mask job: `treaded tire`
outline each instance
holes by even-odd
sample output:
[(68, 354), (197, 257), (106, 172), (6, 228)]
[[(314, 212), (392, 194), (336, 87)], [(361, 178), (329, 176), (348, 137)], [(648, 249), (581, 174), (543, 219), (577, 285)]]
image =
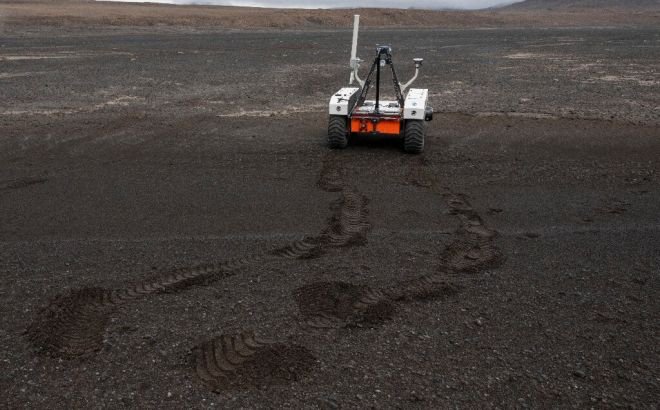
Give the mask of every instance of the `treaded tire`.
[(328, 144), (330, 148), (335, 149), (342, 149), (347, 147), (348, 141), (347, 118), (348, 117), (342, 116), (331, 115), (329, 119), (328, 132)]
[(404, 150), (409, 153), (416, 154), (422, 153), (424, 149), (425, 127), (425, 122), (422, 120), (407, 120), (405, 125), (404, 144)]

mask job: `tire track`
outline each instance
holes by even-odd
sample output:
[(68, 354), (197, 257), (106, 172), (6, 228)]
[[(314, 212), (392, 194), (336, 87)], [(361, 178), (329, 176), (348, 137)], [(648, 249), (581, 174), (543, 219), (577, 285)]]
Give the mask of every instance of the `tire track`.
[(34, 320), (26, 329), (27, 338), (37, 351), (56, 356), (69, 357), (82, 356), (102, 349), (103, 338), (110, 315), (119, 306), (159, 293), (181, 292), (193, 286), (207, 286), (216, 281), (235, 274), (238, 270), (254, 264), (266, 264), (277, 260), (288, 259), (298, 260), (318, 257), (330, 249), (365, 244), (370, 225), (367, 219), (367, 198), (353, 187), (344, 188), (341, 184), (344, 178), (338, 173), (327, 178), (327, 190), (340, 193), (339, 197), (331, 206), (332, 211), (325, 228), (316, 236), (309, 237), (260, 253), (217, 263), (203, 264), (162, 273), (155, 278), (122, 289), (82, 288), (54, 298), (43, 308), (39, 310)]
[(265, 259), (267, 255), (255, 255), (250, 257), (237, 259), (215, 264), (207, 264), (173, 271), (165, 274), (156, 279), (143, 282), (127, 288), (112, 290), (101, 288), (84, 288), (72, 291), (67, 294), (54, 297), (45, 307), (39, 310), (34, 320), (25, 331), (28, 339), (38, 352), (69, 358), (94, 353), (102, 348), (103, 338), (111, 315), (118, 307), (151, 295), (167, 291), (178, 291), (207, 280), (229, 276), (234, 271), (253, 263)]
[(394, 306), (386, 296), (365, 286), (361, 286), (339, 281), (330, 281), (326, 282), (315, 282), (296, 289), (293, 294), (306, 324), (311, 327), (322, 328), (331, 328), (357, 326), (363, 324), (378, 324), (390, 318), (394, 312)]
[[(435, 178), (427, 169), (428, 161), (423, 157), (418, 157), (413, 162), (406, 179), (409, 184), (430, 190), (441, 195), (449, 208), (450, 214), (456, 216), (460, 223), (453, 235), (453, 239), (439, 254), (438, 267), (434, 273), (423, 275), (416, 278), (375, 289), (343, 282), (316, 282), (300, 287), (293, 292), (304, 325), (315, 328), (357, 327), (366, 324), (379, 324), (392, 317), (396, 310), (396, 303), (411, 301), (448, 297), (458, 293), (459, 287), (446, 279), (453, 275), (470, 272), (475, 273), (488, 268), (499, 266), (505, 258), (494, 242), (498, 232), (485, 226), (483, 219), (474, 209), (465, 194), (455, 193), (447, 187), (439, 187)], [(342, 175), (336, 170), (326, 170), (321, 176), (319, 186), (336, 189), (339, 184), (334, 182)]]
[(396, 313), (396, 304), (406, 302), (441, 298), (450, 296), (458, 292), (458, 288), (454, 285), (447, 282), (438, 275), (427, 275), (388, 286), (376, 290), (364, 285), (359, 285), (338, 281), (316, 282), (300, 287), (293, 292), (293, 296), (297, 304), (305, 326), (315, 328), (327, 328), (360, 327), (371, 325), (379, 325), (392, 318)]
[(443, 196), (451, 210), (450, 213), (457, 216), (461, 224), (456, 231), (454, 240), (446, 247), (441, 255), (440, 262), (441, 269), (450, 273), (477, 272), (488, 268), (497, 267), (504, 261), (504, 256), (494, 242), (497, 235), (496, 231), (485, 226), (482, 219), (469, 203), (466, 196), (462, 194), (457, 194), (446, 188)]
[(22, 189), (34, 185), (42, 184), (47, 183), (49, 179), (45, 176), (31, 176), (1, 183), (0, 184), (0, 191), (7, 190)]
[[(295, 289), (292, 294), (298, 306), (302, 321), (308, 328), (349, 328), (380, 325), (396, 314), (397, 304), (408, 302), (451, 297), (459, 292), (459, 287), (446, 279), (450, 276), (464, 272), (474, 272), (499, 265), (504, 257), (493, 242), (498, 232), (485, 226), (483, 220), (471, 205), (465, 195), (455, 193), (448, 188), (439, 189), (434, 179), (425, 168), (426, 162), (422, 157), (411, 170), (414, 185), (440, 193), (450, 209), (450, 213), (458, 218), (460, 224), (453, 234), (454, 238), (439, 254), (438, 267), (433, 273), (377, 288), (338, 281), (326, 281), (314, 282)], [(341, 192), (341, 199), (336, 202), (337, 209), (326, 228), (318, 238), (309, 238), (294, 246), (288, 246), (278, 250), (278, 255), (297, 258), (299, 248), (303, 254), (317, 248), (321, 253), (324, 247), (333, 246), (338, 247), (362, 243), (370, 226), (364, 217), (367, 199), (354, 188), (344, 183), (343, 168), (338, 167), (337, 154), (332, 153), (325, 157), (318, 184), (320, 188), (329, 192)], [(238, 339), (222, 338), (206, 342), (195, 349), (197, 377), (214, 391), (240, 386), (254, 386), (254, 382), (247, 381), (235, 382), (247, 378), (234, 376), (235, 368), (223, 368), (230, 345), (243, 336), (238, 335)], [(289, 370), (306, 361), (287, 358)], [(281, 369), (281, 362), (270, 369)]]
[(26, 329), (27, 338), (40, 352), (55, 353), (64, 357), (79, 356), (97, 351), (102, 348), (105, 329), (109, 321), (109, 316), (114, 306), (106, 302), (110, 299), (110, 291), (100, 288), (83, 288), (54, 298), (49, 305), (40, 310), (36, 318)]
[(366, 217), (368, 213), (367, 206), (368, 202), (367, 198), (354, 188), (350, 187), (342, 190), (340, 199), (335, 204), (335, 211), (328, 222), (328, 226), (322, 232), (319, 238), (322, 246), (334, 248), (355, 245), (364, 245), (367, 241), (367, 234), (371, 227)]
[(455, 295), (459, 292), (460, 288), (456, 284), (447, 281), (445, 275), (437, 274), (421, 275), (416, 278), (400, 282), (396, 285), (392, 287), (386, 287), (381, 291), (392, 300), (399, 302), (430, 300), (440, 299)]
[(337, 151), (330, 151), (324, 158), (322, 162), (322, 166), (319, 174), (319, 178), (316, 185), (322, 190), (328, 192), (340, 192), (346, 187), (345, 178), (345, 167), (338, 166), (340, 155)]
[(233, 335), (222, 335), (206, 341), (194, 347), (192, 351), (194, 373), (199, 380), (211, 390), (217, 392), (231, 390), (241, 390), (285, 384), (295, 381), (308, 372), (315, 366), (316, 358), (303, 346), (268, 342), (262, 341), (256, 338), (253, 332), (246, 331)]
[(447, 273), (477, 272), (487, 268), (499, 266), (504, 260), (504, 256), (494, 242), (497, 235), (497, 231), (486, 226), (482, 218), (470, 203), (467, 195), (455, 192), (450, 188), (439, 184), (436, 177), (428, 168), (429, 162), (424, 156), (414, 159), (413, 165), (406, 179), (408, 183), (429, 190), (442, 196), (452, 215), (456, 216), (460, 223), (453, 236), (453, 241), (442, 251), (440, 256), (439, 271)]

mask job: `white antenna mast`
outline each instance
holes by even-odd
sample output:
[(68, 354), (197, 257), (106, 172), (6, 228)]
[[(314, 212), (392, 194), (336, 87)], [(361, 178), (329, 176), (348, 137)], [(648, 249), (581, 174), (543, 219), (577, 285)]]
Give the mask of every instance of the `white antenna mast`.
[(359, 29), (360, 15), (354, 15), (354, 21), (353, 34), (351, 55), (350, 66), (352, 71), (351, 72), (349, 84), (353, 84), (354, 80), (357, 80), (360, 85), (363, 85), (363, 81), (359, 78), (358, 73), (359, 66), (361, 61), (357, 56), (357, 50)]

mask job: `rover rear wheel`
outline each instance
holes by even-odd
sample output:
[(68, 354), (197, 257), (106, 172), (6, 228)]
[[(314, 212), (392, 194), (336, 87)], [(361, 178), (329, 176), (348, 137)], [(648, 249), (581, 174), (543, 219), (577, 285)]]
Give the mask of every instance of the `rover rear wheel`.
[(425, 122), (422, 120), (407, 120), (405, 125), (404, 142), (404, 150), (409, 153), (418, 154), (422, 152), (424, 148), (425, 128)]
[(348, 138), (347, 117), (343, 116), (339, 116), (331, 115), (329, 119), (328, 130), (328, 145), (333, 149), (342, 149), (346, 147), (348, 143)]

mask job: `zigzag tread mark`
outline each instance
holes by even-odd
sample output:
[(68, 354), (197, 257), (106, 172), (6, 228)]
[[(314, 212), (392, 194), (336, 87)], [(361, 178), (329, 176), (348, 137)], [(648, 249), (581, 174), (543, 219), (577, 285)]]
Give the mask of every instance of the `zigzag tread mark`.
[(365, 286), (359, 286), (344, 282), (334, 281), (310, 283), (295, 290), (293, 295), (304, 318), (303, 322), (308, 326), (321, 328), (355, 326), (380, 323), (392, 316), (394, 307), (390, 300), (382, 292), (374, 291)]
[(112, 306), (108, 290), (100, 288), (83, 288), (58, 296), (51, 300), (49, 304), (38, 312), (36, 319), (28, 326), (25, 332), (29, 341), (37, 350), (48, 354), (68, 357), (85, 355), (102, 349), (103, 336)]
[(206, 341), (193, 348), (194, 374), (208, 387), (214, 391), (241, 390), (286, 383), (294, 381), (307, 372), (315, 365), (316, 360), (312, 354), (302, 346), (279, 343), (257, 341), (252, 332), (243, 332), (232, 335), (222, 335)]

